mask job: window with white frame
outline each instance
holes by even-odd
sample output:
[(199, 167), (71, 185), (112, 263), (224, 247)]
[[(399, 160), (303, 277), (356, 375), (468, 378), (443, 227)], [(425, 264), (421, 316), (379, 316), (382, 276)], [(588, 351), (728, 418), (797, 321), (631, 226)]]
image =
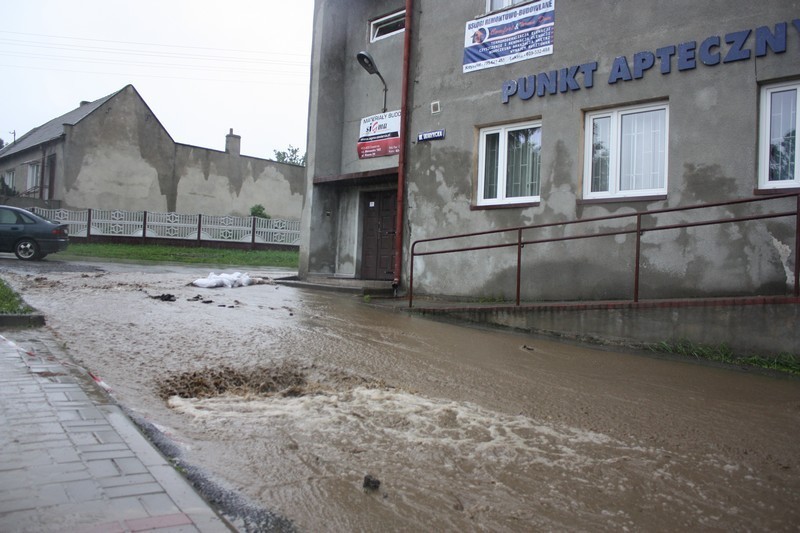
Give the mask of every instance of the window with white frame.
[(380, 18), (375, 20), (370, 23), (370, 42), (374, 42), (381, 39), (403, 32), (405, 28), (405, 9)]
[(8, 170), (3, 173), (3, 182), (7, 190), (13, 190), (14, 186), (14, 180), (15, 172), (12, 168), (12, 170)]
[(759, 158), (759, 188), (774, 189), (794, 187), (800, 187), (800, 173), (797, 162), (796, 139), (800, 118), (797, 111), (800, 98), (800, 82), (794, 82), (762, 87), (761, 94), (760, 145)]
[(40, 163), (36, 162), (28, 163), (27, 189), (30, 190), (40, 185)]
[(534, 202), (539, 201), (541, 173), (541, 142), (542, 138), (541, 123), (531, 122), (484, 128), (480, 130), (479, 163), (477, 201), (477, 205), (496, 205)]
[(487, 12), (491, 12), (509, 7), (513, 5), (525, 2), (530, 0), (487, 0)]
[(664, 104), (637, 106), (586, 113), (585, 138), (584, 194), (585, 199), (660, 195), (667, 194), (668, 105)]

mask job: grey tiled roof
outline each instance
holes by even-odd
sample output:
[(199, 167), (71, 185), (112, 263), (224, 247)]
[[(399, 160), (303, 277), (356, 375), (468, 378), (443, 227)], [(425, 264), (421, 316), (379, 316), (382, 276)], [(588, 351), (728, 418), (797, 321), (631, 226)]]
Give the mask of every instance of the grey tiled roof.
[(89, 103), (84, 104), (77, 108), (44, 124), (33, 129), (28, 132), (14, 142), (9, 144), (0, 150), (0, 159), (23, 151), (37, 146), (43, 143), (59, 137), (64, 134), (64, 124), (74, 125), (87, 116), (119, 92), (119, 91)]

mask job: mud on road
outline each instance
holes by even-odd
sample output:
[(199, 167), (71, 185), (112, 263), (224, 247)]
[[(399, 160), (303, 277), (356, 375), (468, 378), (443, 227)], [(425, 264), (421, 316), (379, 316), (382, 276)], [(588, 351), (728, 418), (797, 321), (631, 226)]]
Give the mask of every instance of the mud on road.
[[(210, 273), (208, 268), (68, 263), (51, 260), (34, 266), (0, 258), (0, 275), (46, 316), (48, 326), (78, 363), (98, 375), (111, 387), (116, 400), (172, 442), (183, 463), (199, 468), (222, 486), (282, 518), (277, 525), (302, 531), (405, 530), (526, 531), (531, 530), (795, 530), (800, 521), (800, 380), (640, 354), (598, 349), (512, 333), (474, 329), (433, 322), (363, 303), (359, 298), (267, 284), (231, 289), (201, 289), (187, 284)], [(272, 277), (275, 273), (250, 271), (251, 276)], [(365, 491), (367, 475), (374, 489)]]

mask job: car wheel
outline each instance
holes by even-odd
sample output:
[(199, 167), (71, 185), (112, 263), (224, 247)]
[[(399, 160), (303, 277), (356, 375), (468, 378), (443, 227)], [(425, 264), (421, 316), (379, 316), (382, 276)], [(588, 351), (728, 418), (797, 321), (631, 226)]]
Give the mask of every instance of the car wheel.
[(40, 253), (38, 244), (33, 239), (24, 238), (17, 242), (14, 249), (14, 252), (17, 257), (22, 260), (35, 260), (39, 259)]

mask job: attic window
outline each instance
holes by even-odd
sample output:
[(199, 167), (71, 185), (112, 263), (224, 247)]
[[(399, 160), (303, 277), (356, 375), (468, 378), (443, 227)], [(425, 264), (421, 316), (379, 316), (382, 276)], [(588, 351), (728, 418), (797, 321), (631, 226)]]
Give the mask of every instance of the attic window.
[(374, 42), (383, 38), (403, 32), (405, 28), (405, 9), (375, 20), (370, 23), (370, 42)]

